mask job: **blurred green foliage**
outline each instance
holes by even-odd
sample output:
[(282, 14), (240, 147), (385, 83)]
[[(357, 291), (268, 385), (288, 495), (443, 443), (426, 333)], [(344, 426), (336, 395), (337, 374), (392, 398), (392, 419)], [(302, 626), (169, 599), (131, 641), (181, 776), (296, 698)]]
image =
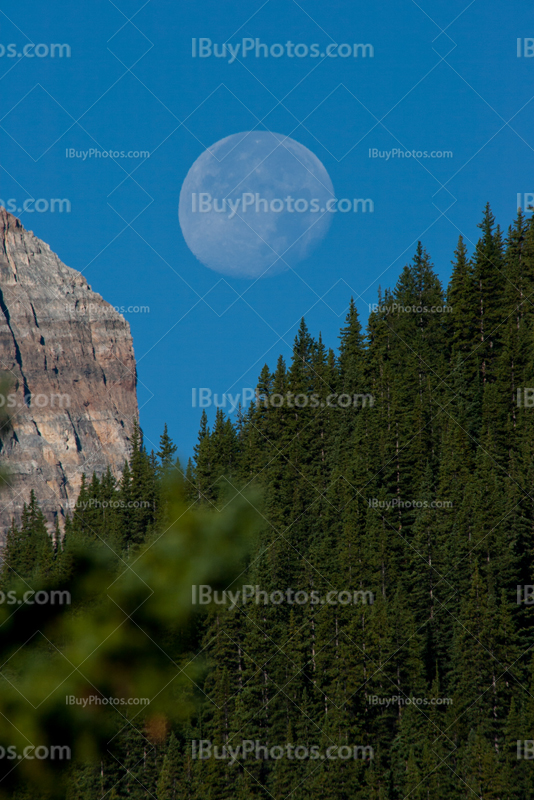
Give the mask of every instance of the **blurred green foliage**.
[[(69, 569), (62, 579), (42, 577), (31, 585), (35, 591), (68, 591), (71, 596), (71, 604), (0, 604), (0, 747), (14, 747), (20, 755), (26, 746), (69, 746), (73, 762), (93, 762), (108, 750), (109, 741), (128, 720), (123, 706), (67, 704), (67, 697), (149, 698), (149, 705), (143, 712), (145, 729), (156, 738), (167, 735), (170, 724), (183, 723), (194, 709), (197, 699), (195, 685), (205, 668), (201, 655), (196, 658), (200, 608), (192, 605), (192, 585), (205, 584), (221, 589), (239, 585), (248, 554), (253, 546), (258, 517), (253, 500), (236, 496), (222, 512), (202, 509), (189, 510), (180, 498), (181, 482), (177, 480), (174, 493), (167, 480), (167, 503), (167, 512), (172, 522), (164, 534), (157, 535), (119, 560), (106, 544), (73, 542), (68, 549)], [(18, 785), (33, 786), (55, 798), (65, 796), (65, 780), (70, 761), (18, 757), (14, 760), (0, 757), (0, 798), (9, 798)], [(27, 580), (14, 580), (8, 587), (20, 599), (28, 589)]]

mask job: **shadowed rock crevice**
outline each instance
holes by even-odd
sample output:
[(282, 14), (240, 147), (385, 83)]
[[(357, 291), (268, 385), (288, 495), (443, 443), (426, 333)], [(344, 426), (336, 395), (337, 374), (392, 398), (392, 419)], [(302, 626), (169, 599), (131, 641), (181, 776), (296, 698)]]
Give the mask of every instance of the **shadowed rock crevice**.
[(14, 333), (11, 323), (9, 310), (5, 302), (3, 293), (0, 287), (0, 308), (5, 317), (6, 323), (11, 333), (15, 350), (15, 355), (16, 361), (19, 367), (22, 378), (24, 394), (24, 403), (29, 406), (31, 403), (31, 393), (23, 368), (21, 352)]

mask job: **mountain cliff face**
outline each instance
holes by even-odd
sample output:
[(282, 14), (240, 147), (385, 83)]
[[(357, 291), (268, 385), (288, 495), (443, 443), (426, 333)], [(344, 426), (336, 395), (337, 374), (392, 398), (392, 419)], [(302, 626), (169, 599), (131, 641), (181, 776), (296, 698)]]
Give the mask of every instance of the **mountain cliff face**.
[(93, 292), (81, 273), (64, 265), (46, 244), (24, 229), (19, 220), (0, 208), (0, 371), (10, 383), (0, 388), (0, 405), (5, 405), (12, 416), (13, 430), (0, 430), (0, 466), (8, 470), (7, 483), (0, 491), (0, 534), (4, 534), (13, 516), (18, 520), (32, 488), (50, 524), (58, 512), (62, 517), (77, 499), (82, 473), (100, 475), (110, 466), (117, 476), (129, 454), (129, 442), (138, 412), (136, 394), (136, 367), (129, 324), (101, 296)]

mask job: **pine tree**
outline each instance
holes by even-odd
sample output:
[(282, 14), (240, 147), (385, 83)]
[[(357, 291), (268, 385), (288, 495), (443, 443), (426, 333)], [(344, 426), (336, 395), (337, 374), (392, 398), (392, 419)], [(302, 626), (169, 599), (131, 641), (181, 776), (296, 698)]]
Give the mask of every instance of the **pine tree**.
[(180, 750), (180, 746), (176, 736), (172, 732), (165, 756), (157, 787), (157, 800), (178, 800), (179, 785), (183, 768), (183, 761)]
[(180, 470), (178, 461), (174, 458), (178, 448), (172, 440), (168, 433), (167, 423), (165, 423), (163, 433), (160, 438), (160, 443), (158, 452), (156, 454), (159, 460), (158, 475), (162, 476), (170, 472), (175, 467)]

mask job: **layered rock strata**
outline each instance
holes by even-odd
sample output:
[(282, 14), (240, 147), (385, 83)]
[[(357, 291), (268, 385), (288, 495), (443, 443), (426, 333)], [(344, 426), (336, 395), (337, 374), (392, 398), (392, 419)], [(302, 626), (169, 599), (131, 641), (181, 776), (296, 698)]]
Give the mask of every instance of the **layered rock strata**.
[(129, 324), (100, 295), (92, 291), (82, 274), (64, 265), (46, 244), (24, 229), (20, 221), (0, 208), (0, 371), (4, 376), (0, 390), (0, 405), (9, 410), (13, 428), (0, 430), (0, 467), (7, 471), (7, 483), (0, 492), (0, 534), (4, 534), (13, 517), (18, 521), (32, 488), (51, 526), (58, 514), (63, 517), (76, 501), (83, 473), (101, 475), (109, 466), (118, 476), (128, 455), (133, 426), (138, 414), (136, 394), (136, 366)]

